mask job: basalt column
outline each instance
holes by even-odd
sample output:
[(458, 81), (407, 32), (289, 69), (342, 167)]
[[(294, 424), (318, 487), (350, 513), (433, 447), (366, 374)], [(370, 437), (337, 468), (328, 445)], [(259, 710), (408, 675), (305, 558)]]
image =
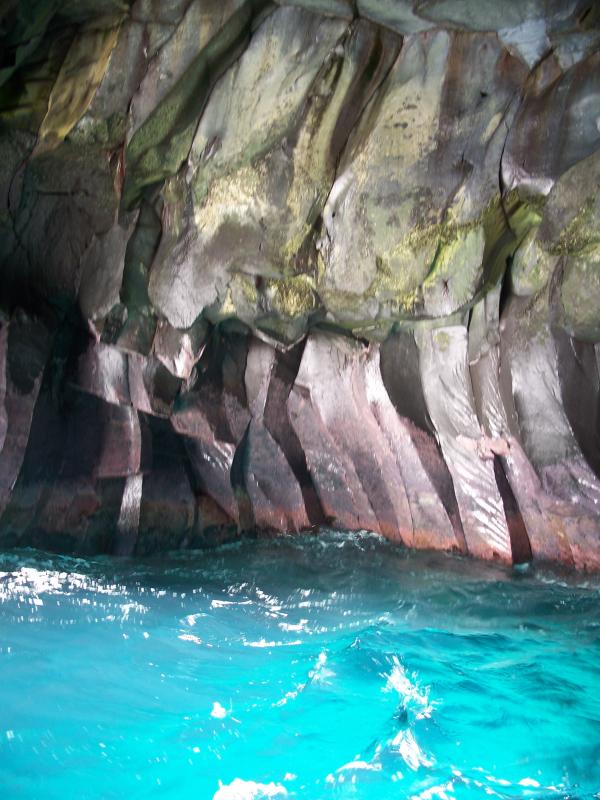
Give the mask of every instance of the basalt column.
[(481, 2), (477, 0), (86, 0), (8, 0), (0, 15), (0, 545), (130, 555), (210, 545), (244, 535), (316, 532), (325, 527), (374, 531), (402, 546), (446, 550), (509, 564), (532, 560), (600, 570), (600, 11), (590, 0)]

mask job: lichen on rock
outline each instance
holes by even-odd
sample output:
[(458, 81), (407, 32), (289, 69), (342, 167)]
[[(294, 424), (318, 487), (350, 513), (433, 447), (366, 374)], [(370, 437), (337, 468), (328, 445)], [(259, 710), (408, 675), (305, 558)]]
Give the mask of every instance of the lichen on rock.
[(536, 0), (170, 0), (36, 0), (26, 6), (10, 0), (0, 14), (0, 543), (132, 555), (162, 548), (211, 545), (250, 532), (297, 532), (325, 526), (373, 530), (402, 546), (449, 550), (506, 563), (536, 560), (600, 570), (600, 15), (589, 3)]

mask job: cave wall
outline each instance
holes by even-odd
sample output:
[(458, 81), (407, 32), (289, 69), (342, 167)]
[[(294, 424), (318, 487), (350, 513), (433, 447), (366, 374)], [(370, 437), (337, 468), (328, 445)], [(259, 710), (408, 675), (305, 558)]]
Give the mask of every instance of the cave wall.
[(302, 0), (274, 3), (263, 0), (8, 1), (0, 16), (0, 545), (140, 555), (161, 549), (210, 545), (252, 531), (293, 532), (326, 526), (373, 530), (405, 546), (456, 551), (508, 563), (532, 559), (600, 569), (600, 8), (578, 0)]

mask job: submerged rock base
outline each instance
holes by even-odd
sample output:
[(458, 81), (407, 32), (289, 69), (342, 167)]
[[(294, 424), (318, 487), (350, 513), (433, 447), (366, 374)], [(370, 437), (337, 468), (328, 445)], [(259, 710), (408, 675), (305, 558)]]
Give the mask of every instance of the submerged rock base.
[(451, 550), (508, 563), (533, 559), (600, 570), (600, 16), (597, 5), (584, 2), (445, 0), (218, 0), (22, 2), (10, 0), (0, 13), (0, 405), (0, 546), (29, 545), (72, 552), (134, 554), (215, 543), (250, 531), (291, 532), (329, 527), (367, 529), (409, 547)]

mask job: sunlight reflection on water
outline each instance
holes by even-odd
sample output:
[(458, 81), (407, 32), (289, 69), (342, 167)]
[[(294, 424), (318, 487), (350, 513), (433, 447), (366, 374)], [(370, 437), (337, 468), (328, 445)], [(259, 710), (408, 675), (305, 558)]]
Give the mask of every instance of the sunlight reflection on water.
[(330, 535), (250, 541), (203, 552), (174, 554), (141, 561), (52, 557), (28, 551), (0, 556), (0, 781), (6, 797), (49, 798), (186, 797), (232, 800), (279, 797), (437, 800), (594, 797), (600, 787), (600, 591), (596, 579), (560, 576), (543, 570), (525, 574), (448, 556), (406, 553), (370, 535)]

